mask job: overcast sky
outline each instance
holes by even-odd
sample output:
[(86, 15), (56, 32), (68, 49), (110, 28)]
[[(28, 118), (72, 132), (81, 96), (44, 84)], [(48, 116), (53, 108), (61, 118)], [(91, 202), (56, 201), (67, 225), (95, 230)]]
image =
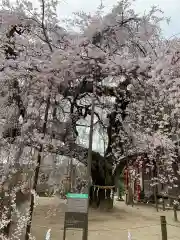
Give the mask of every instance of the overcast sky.
[[(180, 33), (180, 25), (179, 21), (180, 17), (180, 0), (137, 0), (135, 4), (134, 5), (137, 12), (141, 13), (150, 9), (150, 6), (154, 5), (158, 5), (164, 12), (167, 17), (171, 17), (171, 21), (169, 25), (165, 24), (163, 24), (164, 35), (168, 37), (170, 37), (175, 34)], [(101, 0), (60, 0), (61, 2), (59, 5), (58, 10), (58, 14), (60, 17), (69, 16), (74, 12), (79, 10), (83, 10), (87, 12), (94, 12), (99, 4)], [(106, 11), (110, 10), (113, 6), (115, 4), (119, 1), (116, 0), (103, 0), (103, 3), (106, 7)]]

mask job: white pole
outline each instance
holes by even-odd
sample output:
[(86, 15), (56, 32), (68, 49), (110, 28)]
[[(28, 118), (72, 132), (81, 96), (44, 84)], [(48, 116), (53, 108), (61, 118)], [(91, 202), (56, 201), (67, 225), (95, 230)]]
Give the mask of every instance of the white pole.
[(50, 240), (51, 236), (51, 229), (49, 229), (46, 234), (45, 239), (46, 240)]
[(128, 231), (128, 240), (132, 240), (131, 234), (129, 230)]

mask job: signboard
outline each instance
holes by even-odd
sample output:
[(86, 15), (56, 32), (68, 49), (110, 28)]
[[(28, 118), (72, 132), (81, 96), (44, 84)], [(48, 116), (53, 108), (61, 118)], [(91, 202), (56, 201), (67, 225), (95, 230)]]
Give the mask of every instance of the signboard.
[(87, 221), (87, 214), (85, 213), (80, 213), (70, 212), (66, 212), (65, 215), (65, 226), (66, 230), (68, 228), (77, 228), (82, 229), (86, 227)]
[(79, 198), (84, 199), (88, 199), (88, 194), (83, 194), (79, 193), (81, 194), (77, 193), (67, 193), (66, 197), (67, 195), (67, 198), (73, 198), (74, 199)]
[(88, 203), (89, 199), (88, 194), (81, 194), (73, 193), (69, 193), (65, 196), (67, 196), (67, 210), (65, 213), (64, 227), (64, 231), (63, 240), (65, 240), (66, 236), (66, 230), (75, 228), (82, 229), (83, 231), (83, 240), (87, 240), (88, 224)]
[(89, 199), (88, 198), (88, 194), (78, 194), (68, 193), (67, 196), (67, 212), (76, 212), (87, 213), (88, 209), (88, 203)]

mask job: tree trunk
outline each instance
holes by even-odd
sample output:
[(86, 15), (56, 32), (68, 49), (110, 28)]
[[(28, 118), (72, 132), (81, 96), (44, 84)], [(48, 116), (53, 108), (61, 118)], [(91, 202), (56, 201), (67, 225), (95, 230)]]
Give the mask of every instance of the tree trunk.
[[(111, 189), (107, 188), (104, 187), (109, 186), (114, 186), (114, 180), (112, 174), (112, 170), (111, 166), (104, 166), (103, 167), (102, 162), (97, 162), (97, 164), (93, 164), (92, 169), (92, 176), (93, 186), (91, 186), (90, 195), (90, 205), (95, 208), (101, 207), (99, 208), (104, 209), (112, 209), (113, 207), (113, 203), (114, 193), (115, 187)], [(105, 173), (106, 171), (106, 175)]]
[(6, 216), (6, 220), (10, 220), (9, 221), (8, 223), (3, 226), (5, 227), (1, 227), (0, 232), (0, 238), (7, 238), (9, 237), (9, 233), (11, 222), (11, 202), (10, 191), (8, 190), (6, 190), (2, 188), (1, 194), (1, 198), (0, 205), (1, 203), (0, 210), (0, 214), (1, 220), (2, 222), (2, 217), (3, 215)]
[(20, 191), (17, 193), (16, 198), (16, 207), (19, 215), (15, 214), (12, 217), (12, 221), (9, 234), (9, 237), (13, 239), (14, 235), (17, 232), (19, 240), (24, 240), (25, 238), (25, 234), (26, 226), (27, 222), (26, 221), (22, 222), (21, 218), (23, 218), (23, 216), (28, 216), (28, 212), (30, 201), (31, 194), (30, 189), (27, 193), (23, 193)]

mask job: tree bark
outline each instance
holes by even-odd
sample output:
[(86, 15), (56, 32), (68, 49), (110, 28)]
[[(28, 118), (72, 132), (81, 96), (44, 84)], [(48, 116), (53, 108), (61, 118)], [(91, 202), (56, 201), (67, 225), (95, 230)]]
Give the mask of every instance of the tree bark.
[[(32, 190), (35, 192), (36, 192), (37, 185), (39, 176), (40, 167), (42, 158), (43, 146), (41, 143), (40, 149), (38, 153), (37, 160), (37, 165), (35, 169), (35, 172), (33, 186)], [(29, 240), (30, 238), (30, 234), (32, 221), (34, 206), (35, 201), (33, 192), (31, 195), (30, 207), (29, 212), (29, 218), (26, 229), (25, 240)], [(46, 131), (46, 127), (48, 118), (48, 114), (50, 106), (50, 100), (51, 96), (49, 93), (49, 95), (46, 102), (46, 107), (44, 117), (44, 122), (42, 132), (45, 137)]]

